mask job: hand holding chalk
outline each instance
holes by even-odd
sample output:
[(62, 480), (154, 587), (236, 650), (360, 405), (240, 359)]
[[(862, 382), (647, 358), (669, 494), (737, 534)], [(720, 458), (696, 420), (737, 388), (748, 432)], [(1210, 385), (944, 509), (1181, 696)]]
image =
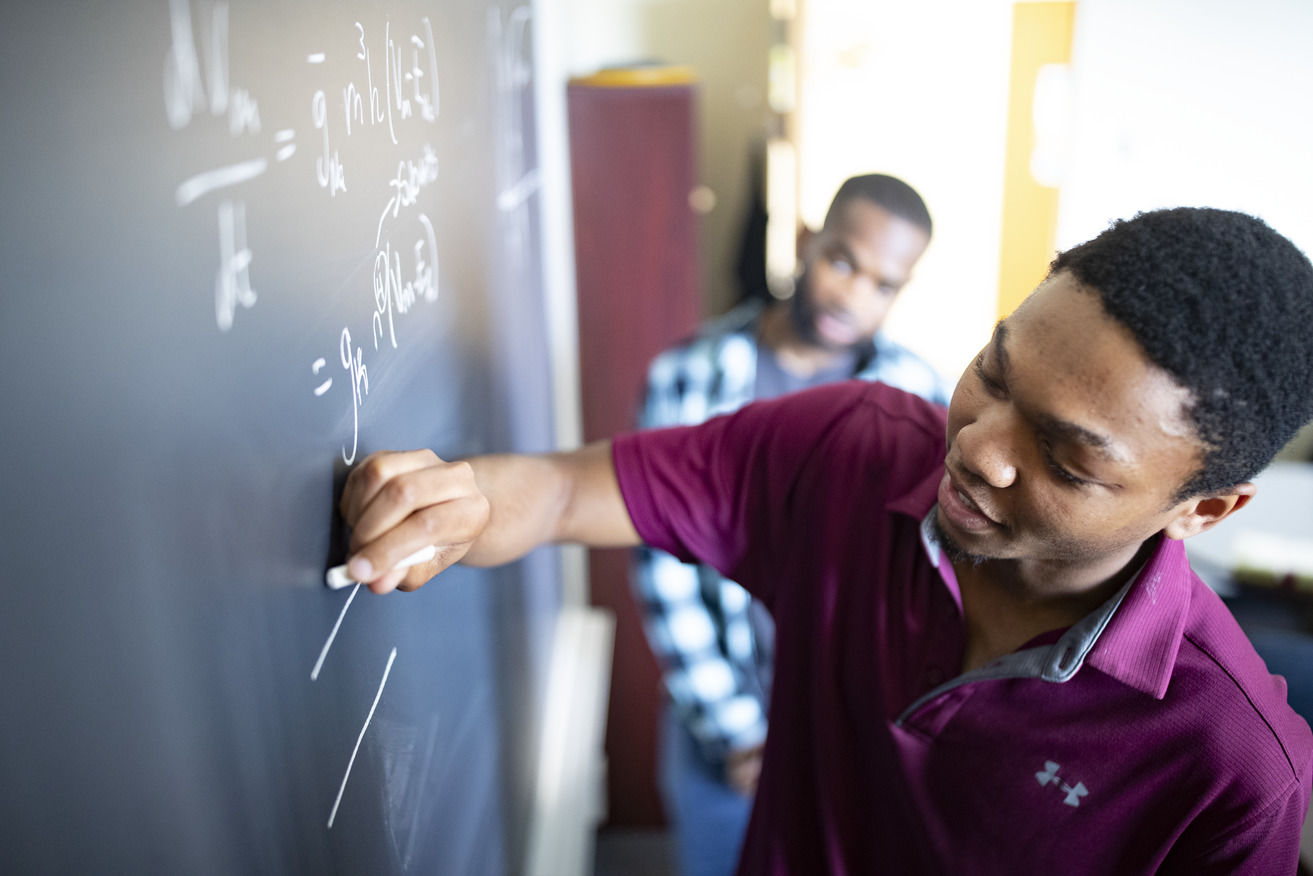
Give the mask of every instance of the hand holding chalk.
[[(358, 583), (349, 576), (346, 565), (339, 565), (329, 569), (326, 574), (326, 585), (332, 589), (340, 589)], [(428, 545), (394, 564), (393, 569), (406, 568), (431, 561), (436, 556), (436, 546)]]
[[(429, 450), (395, 452), (377, 451), (362, 461), (348, 474), (338, 506), (343, 521), (351, 532), (347, 578), (366, 582), (371, 591), (380, 595), (396, 589), (407, 591), (418, 589), (435, 575), (461, 560), (480, 542), (491, 520), (491, 504), (475, 476), (475, 468), (468, 462), (446, 462)], [(398, 555), (425, 544), (437, 545), (436, 552), (411, 569), (394, 562)], [(501, 557), (482, 555), (485, 566)], [(516, 558), (508, 555), (502, 562)]]

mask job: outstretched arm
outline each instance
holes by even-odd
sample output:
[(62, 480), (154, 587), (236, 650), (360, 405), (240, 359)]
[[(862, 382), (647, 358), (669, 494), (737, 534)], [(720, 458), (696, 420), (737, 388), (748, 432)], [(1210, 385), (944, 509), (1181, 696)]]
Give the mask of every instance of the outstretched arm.
[[(493, 455), (446, 463), (430, 451), (380, 452), (367, 458), (349, 475), (339, 508), (352, 531), (347, 572), (377, 593), (416, 589), (456, 561), (484, 567), (508, 562), (547, 542), (571, 541), (599, 547), (632, 546), (640, 543), (619, 491), (608, 442), (600, 442), (573, 452), (534, 456)], [(432, 562), (407, 569), (391, 570), (394, 563), (429, 544), (439, 548)]]

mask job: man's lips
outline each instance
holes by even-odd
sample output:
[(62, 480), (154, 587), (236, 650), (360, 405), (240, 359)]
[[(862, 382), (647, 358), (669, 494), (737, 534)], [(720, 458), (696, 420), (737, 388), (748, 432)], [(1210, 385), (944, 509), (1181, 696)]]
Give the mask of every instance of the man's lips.
[(996, 513), (982, 504), (959, 486), (951, 471), (946, 470), (940, 485), (938, 497), (940, 505), (948, 519), (959, 527), (969, 531), (983, 531), (1004, 525), (997, 519)]
[(831, 339), (847, 343), (856, 339), (858, 332), (853, 320), (846, 313), (833, 311), (820, 311), (815, 318), (815, 326), (819, 333)]

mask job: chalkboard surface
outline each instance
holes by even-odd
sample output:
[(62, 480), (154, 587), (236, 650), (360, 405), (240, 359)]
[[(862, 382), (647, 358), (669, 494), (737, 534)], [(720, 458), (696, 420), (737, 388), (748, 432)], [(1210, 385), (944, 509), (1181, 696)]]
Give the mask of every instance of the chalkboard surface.
[(561, 597), (552, 553), (498, 571), (455, 570), (416, 594), (386, 597), (323, 587), (324, 568), (341, 557), (333, 500), (348, 467), (374, 449), (428, 446), (449, 458), (490, 449), (547, 449), (553, 432), (540, 264), (530, 11), (507, 0), (443, 0), (426, 3), (220, 2), (209, 0), (59, 4), (30, 1), (0, 11), (0, 182), (3, 315), (0, 324), (4, 600), (0, 605), (0, 871), (20, 873), (500, 873), (518, 870), (535, 768), (545, 657)]

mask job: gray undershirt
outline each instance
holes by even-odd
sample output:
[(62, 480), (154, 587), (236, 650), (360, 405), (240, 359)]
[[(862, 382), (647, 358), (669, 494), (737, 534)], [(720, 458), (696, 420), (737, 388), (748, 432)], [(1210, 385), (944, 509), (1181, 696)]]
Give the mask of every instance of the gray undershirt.
[(821, 370), (807, 377), (801, 377), (783, 368), (774, 352), (763, 345), (759, 347), (757, 369), (754, 387), (755, 399), (768, 399), (809, 388), (851, 378), (856, 364), (856, 354), (852, 352), (845, 354), (837, 366)]

